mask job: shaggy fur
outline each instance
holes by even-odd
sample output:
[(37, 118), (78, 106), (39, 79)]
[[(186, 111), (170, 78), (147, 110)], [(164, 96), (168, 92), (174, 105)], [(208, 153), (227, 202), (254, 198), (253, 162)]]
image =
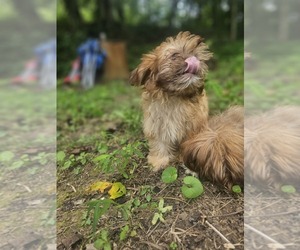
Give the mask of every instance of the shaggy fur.
[[(243, 111), (239, 108), (232, 108), (223, 115), (217, 116), (208, 122), (208, 105), (204, 87), (204, 81), (208, 68), (206, 63), (212, 56), (207, 47), (200, 36), (191, 34), (187, 32), (181, 32), (174, 38), (170, 37), (151, 52), (143, 56), (141, 64), (131, 73), (130, 81), (133, 85), (141, 86), (143, 90), (142, 97), (144, 117), (144, 133), (148, 140), (150, 151), (148, 157), (148, 162), (156, 171), (167, 166), (173, 161), (178, 160), (178, 156), (182, 157), (187, 166), (204, 176), (212, 180), (229, 186), (233, 183), (241, 183), (243, 176), (243, 124)], [(183, 141), (182, 154), (180, 155), (180, 147)]]
[(295, 107), (288, 106), (284, 107), (279, 107), (265, 113), (248, 117), (245, 121), (245, 177), (248, 182), (254, 182), (263, 186), (273, 187), (278, 188), (282, 185), (287, 184), (294, 184), (299, 185), (300, 175), (300, 107)]
[(244, 177), (244, 146), (243, 148), (244, 140), (243, 136), (244, 120), (244, 113), (242, 107), (232, 107), (223, 113), (213, 117), (209, 121), (209, 127), (207, 130), (197, 134), (182, 144), (182, 154), (184, 163), (192, 170), (198, 173), (200, 178), (206, 178), (216, 183), (220, 183), (229, 188), (234, 184), (242, 185)]
[[(149, 142), (150, 150), (148, 157), (148, 163), (153, 166), (153, 170), (159, 170), (178, 158), (179, 146), (184, 139), (190, 134), (203, 130), (207, 127), (208, 111), (208, 105), (206, 95), (204, 89), (204, 78), (207, 71), (207, 66), (205, 62), (211, 58), (212, 54), (208, 51), (208, 47), (203, 43), (203, 39), (199, 36), (191, 34), (188, 32), (181, 32), (174, 38), (170, 37), (164, 42), (150, 53), (143, 56), (141, 64), (131, 73), (130, 81), (133, 85), (142, 86), (143, 92), (142, 97), (144, 117), (144, 133)], [(191, 64), (191, 69), (188, 68), (189, 64), (184, 62), (190, 58), (194, 58)]]

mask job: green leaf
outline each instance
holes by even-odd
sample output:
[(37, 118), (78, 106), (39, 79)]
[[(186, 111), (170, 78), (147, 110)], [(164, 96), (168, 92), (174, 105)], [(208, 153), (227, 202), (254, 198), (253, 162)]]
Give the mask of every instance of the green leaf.
[(103, 154), (99, 156), (98, 156), (93, 159), (94, 162), (101, 162), (106, 159), (110, 157), (110, 155), (108, 154)]
[(73, 161), (67, 160), (69, 161), (66, 161), (61, 169), (63, 170), (67, 169), (71, 166), (72, 162)]
[(121, 229), (120, 236), (120, 241), (122, 241), (126, 239), (129, 231), (129, 227), (130, 226), (126, 225)]
[(165, 219), (164, 219), (162, 214), (160, 212), (159, 216), (159, 220), (164, 223), (165, 221)]
[(101, 238), (106, 241), (108, 241), (108, 231), (106, 230), (102, 230), (101, 233)]
[(58, 152), (56, 157), (58, 162), (60, 162), (64, 160), (66, 156), (64, 152), (62, 151), (60, 151)]
[(232, 186), (232, 191), (235, 193), (241, 193), (242, 191), (240, 186), (239, 185), (236, 185)]
[(155, 225), (160, 217), (160, 214), (159, 213), (155, 213), (153, 218), (152, 221), (152, 225)]
[(94, 242), (94, 247), (97, 249), (103, 249), (103, 247), (105, 243), (106, 242), (102, 239), (99, 239)]
[(169, 167), (165, 169), (162, 174), (161, 178), (163, 182), (168, 184), (169, 183), (170, 183), (174, 182), (177, 178), (178, 177), (177, 170), (175, 167)]
[(163, 214), (164, 213), (168, 211), (171, 211), (172, 210), (172, 206), (167, 206), (163, 208), (160, 210)]
[(88, 205), (88, 217), (92, 209), (94, 209), (94, 214), (92, 228), (93, 228), (93, 232), (97, 231), (96, 230), (97, 225), (100, 218), (104, 213), (106, 213), (113, 201), (109, 199), (104, 199), (106, 200), (94, 200), (89, 202)]
[(0, 153), (0, 161), (3, 162), (7, 162), (11, 161), (14, 157), (15, 156), (13, 152), (9, 151), (4, 151)]
[(81, 172), (81, 168), (79, 167), (78, 167), (74, 169), (73, 172), (76, 176), (77, 175)]
[(163, 209), (164, 203), (164, 199), (160, 199), (158, 206), (158, 208), (159, 210)]
[(296, 190), (294, 186), (290, 185), (284, 185), (281, 187), (281, 191), (287, 193), (296, 193)]
[(177, 242), (171, 242), (169, 246), (170, 249), (174, 250), (178, 248), (177, 244), (175, 243)]
[(130, 237), (135, 237), (137, 234), (136, 230), (132, 230), (130, 233)]
[(146, 197), (147, 202), (150, 202), (152, 198), (153, 197), (149, 194), (147, 194)]
[(112, 248), (111, 249), (111, 244), (108, 242), (107, 241), (104, 245), (104, 250), (111, 250)]
[(141, 203), (139, 199), (137, 198), (135, 198), (133, 204), (134, 202), (135, 207), (139, 207)]
[(195, 198), (199, 196), (203, 193), (204, 190), (202, 185), (200, 181), (196, 178), (192, 176), (188, 176), (184, 178), (183, 181), (185, 185), (182, 186), (181, 190), (183, 194), (185, 197), (190, 199)]

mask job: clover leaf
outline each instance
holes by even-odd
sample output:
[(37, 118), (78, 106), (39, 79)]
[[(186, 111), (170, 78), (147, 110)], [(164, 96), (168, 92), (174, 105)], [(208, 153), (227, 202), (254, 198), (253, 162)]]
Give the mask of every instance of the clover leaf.
[(185, 197), (190, 199), (195, 198), (201, 195), (203, 192), (204, 191), (203, 186), (199, 180), (199, 179), (196, 178), (192, 176), (188, 176), (184, 178), (183, 181), (185, 185), (182, 186), (181, 190), (184, 196)]
[(174, 167), (169, 167), (165, 169), (162, 174), (161, 178), (163, 182), (169, 184), (167, 183), (171, 183), (174, 182), (177, 178), (178, 177), (177, 173), (177, 169)]

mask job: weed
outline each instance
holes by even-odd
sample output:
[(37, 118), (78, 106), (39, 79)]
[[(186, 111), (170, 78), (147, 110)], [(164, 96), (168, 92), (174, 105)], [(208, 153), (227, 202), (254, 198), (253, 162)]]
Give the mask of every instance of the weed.
[(93, 211), (93, 219), (92, 224), (93, 232), (95, 233), (98, 222), (101, 216), (107, 212), (110, 207), (113, 203), (113, 201), (109, 199), (105, 199), (103, 200), (93, 200), (88, 203), (88, 208), (86, 218), (89, 218), (90, 213)]
[(104, 229), (102, 230), (101, 230), (99, 238), (94, 242), (94, 247), (97, 249), (110, 250), (112, 249), (110, 241), (109, 242), (108, 231)]
[[(142, 186), (140, 191), (139, 194), (140, 197), (144, 197), (147, 202), (150, 202), (152, 199), (153, 189), (154, 188), (148, 185), (145, 186)], [(143, 208), (147, 207), (147, 204), (141, 204), (142, 209)]]
[(177, 170), (175, 167), (169, 167), (165, 169), (162, 174), (161, 178), (163, 182), (168, 184), (169, 183), (170, 183), (174, 182), (177, 178), (178, 177)]
[(66, 170), (72, 167), (74, 170), (72, 171), (76, 174), (80, 173), (81, 169), (81, 168), (85, 166), (89, 160), (90, 155), (88, 153), (82, 152), (81, 151), (80, 155), (76, 156), (73, 154), (69, 155), (69, 157), (66, 157), (65, 153), (63, 151), (59, 151), (57, 154), (57, 163), (60, 168), (60, 170)]
[(183, 180), (184, 184), (181, 189), (182, 193), (185, 197), (190, 199), (195, 198), (201, 195), (203, 192), (204, 191), (203, 186), (199, 179), (196, 178), (192, 176), (186, 176)]
[(117, 149), (111, 152), (106, 154), (102, 154), (94, 158), (93, 161), (99, 166), (101, 170), (107, 173), (111, 173), (117, 170), (117, 171), (123, 175), (123, 177), (128, 178), (133, 175), (134, 171), (138, 165), (138, 163), (139, 159), (143, 159), (144, 155), (143, 154), (139, 148), (142, 144), (141, 142), (135, 142), (133, 143), (127, 143), (129, 144), (123, 146), (121, 149)]
[(242, 191), (240, 186), (239, 185), (236, 185), (232, 186), (232, 191), (235, 193), (241, 193)]
[(163, 215), (167, 212), (172, 210), (172, 206), (168, 206), (164, 207), (164, 199), (161, 198), (158, 204), (158, 212), (155, 213), (153, 218), (152, 220), (152, 224), (155, 225), (158, 221), (158, 220), (164, 223), (165, 221), (163, 217)]
[(121, 241), (125, 240), (128, 236), (129, 230), (130, 229), (128, 225), (126, 225), (121, 229), (120, 236), (120, 241)]
[(179, 247), (178, 246), (176, 242), (171, 242), (169, 246), (169, 247), (171, 250), (175, 250)]

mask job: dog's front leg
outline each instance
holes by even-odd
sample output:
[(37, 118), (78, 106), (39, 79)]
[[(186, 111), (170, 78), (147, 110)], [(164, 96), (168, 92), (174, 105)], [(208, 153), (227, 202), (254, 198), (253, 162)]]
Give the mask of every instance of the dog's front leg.
[(153, 139), (149, 139), (149, 147), (148, 164), (149, 164), (153, 167), (153, 171), (157, 171), (166, 167), (173, 161), (175, 160), (175, 156), (173, 152), (173, 145), (169, 142), (162, 141)]

